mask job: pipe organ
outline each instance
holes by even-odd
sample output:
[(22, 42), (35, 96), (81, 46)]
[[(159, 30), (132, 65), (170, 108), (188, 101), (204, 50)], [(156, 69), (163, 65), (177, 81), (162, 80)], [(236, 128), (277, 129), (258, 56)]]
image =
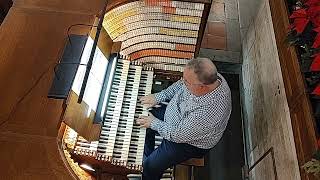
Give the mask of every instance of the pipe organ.
[(148, 110), (139, 103), (138, 98), (146, 95), (151, 94), (153, 76), (153, 72), (152, 68), (144, 67), (142, 65), (136, 64), (124, 59), (118, 59), (114, 68), (115, 68), (112, 75), (112, 83), (108, 93), (107, 105), (101, 130), (100, 136), (98, 141), (88, 142), (83, 138), (79, 138), (74, 149), (74, 153), (86, 156), (90, 156), (94, 157), (98, 160), (104, 161), (108, 161), (115, 165), (123, 166), (129, 169), (142, 170), (142, 163), (145, 135), (146, 131), (144, 128), (140, 128), (134, 121), (141, 115), (148, 115)]
[[(100, 135), (98, 141), (88, 141), (80, 136), (75, 136), (71, 133), (66, 133), (64, 139), (70, 142), (68, 147), (71, 154), (74, 159), (91, 158), (90, 162), (95, 162), (92, 164), (109, 164), (109, 166), (120, 167), (125, 174), (132, 173), (138, 173), (142, 171), (142, 166), (144, 146), (146, 132), (146, 128), (141, 128), (134, 121), (141, 115), (148, 115), (148, 110), (139, 102), (139, 98), (152, 93), (160, 91), (179, 79), (181, 75), (179, 68), (175, 69), (178, 75), (165, 70), (156, 70), (152, 67), (144, 65), (140, 62), (133, 62), (121, 57), (116, 60), (113, 63), (109, 77), (106, 95), (106, 104)], [(173, 175), (173, 169), (171, 168), (164, 173), (164, 179), (172, 179)], [(162, 138), (157, 135), (155, 145), (160, 145)]]

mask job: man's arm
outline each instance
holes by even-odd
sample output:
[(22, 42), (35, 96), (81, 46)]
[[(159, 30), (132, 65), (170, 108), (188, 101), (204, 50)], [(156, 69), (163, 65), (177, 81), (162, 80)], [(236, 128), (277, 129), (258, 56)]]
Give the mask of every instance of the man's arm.
[[(203, 109), (199, 109), (186, 117), (180, 120), (180, 123), (176, 126), (172, 126), (166, 122), (156, 119), (153, 120), (150, 125), (151, 129), (158, 131), (161, 136), (166, 139), (178, 143), (186, 143), (195, 141), (201, 138), (205, 135), (215, 133), (222, 133), (225, 129), (226, 123), (221, 121), (227, 121), (228, 117), (230, 113), (226, 111), (221, 111), (219, 110), (215, 112), (209, 109), (205, 108)], [(216, 113), (220, 111), (225, 113)]]
[(163, 102), (167, 100), (171, 100), (178, 90), (181, 89), (182, 85), (182, 81), (180, 80), (176, 82), (167, 88), (158, 93), (155, 93), (155, 97), (157, 104)]

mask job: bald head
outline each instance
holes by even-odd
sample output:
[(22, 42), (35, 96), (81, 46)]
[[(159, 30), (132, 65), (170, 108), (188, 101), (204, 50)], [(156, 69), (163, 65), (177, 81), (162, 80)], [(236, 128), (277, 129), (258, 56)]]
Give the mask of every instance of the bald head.
[(202, 83), (206, 85), (209, 85), (214, 83), (217, 79), (217, 71), (216, 67), (210, 59), (206, 58), (194, 58), (196, 59), (192, 59), (187, 65), (186, 68), (192, 69), (197, 76), (198, 80)]

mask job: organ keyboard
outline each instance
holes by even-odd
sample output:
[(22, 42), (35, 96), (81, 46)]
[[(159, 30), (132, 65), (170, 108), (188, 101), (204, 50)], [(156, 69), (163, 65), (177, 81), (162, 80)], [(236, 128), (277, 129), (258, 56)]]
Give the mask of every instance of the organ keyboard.
[[(174, 82), (181, 78), (181, 72), (170, 72), (166, 70), (159, 70), (155, 72), (153, 68), (145, 66), (138, 62), (131, 62), (123, 58), (119, 58), (111, 64), (113, 68), (109, 76), (110, 83), (107, 89), (107, 97), (106, 106), (100, 133), (99, 140), (90, 142), (79, 136), (78, 137), (72, 150), (72, 154), (84, 157), (92, 157), (95, 161), (104, 162), (133, 171), (127, 171), (130, 172), (142, 172), (142, 166), (144, 146), (146, 132), (146, 128), (141, 128), (134, 121), (141, 115), (148, 116), (148, 111), (138, 100), (139, 98), (152, 93), (157, 92), (165, 88)], [(164, 173), (163, 180), (173, 179), (173, 169), (171, 168)], [(155, 143), (156, 147), (161, 144), (162, 138), (157, 135)], [(165, 79), (166, 83), (161, 82), (156, 80), (156, 76), (160, 79)], [(154, 80), (157, 81), (154, 86)], [(162, 84), (160, 88), (159, 83)]]
[(108, 161), (112, 164), (125, 167), (130, 169), (142, 171), (142, 163), (146, 128), (140, 128), (134, 121), (141, 115), (148, 115), (148, 111), (146, 107), (142, 106), (138, 100), (141, 97), (152, 93), (151, 92), (153, 79), (153, 68), (144, 67), (140, 64), (134, 63), (130, 63), (130, 61), (119, 58), (116, 63), (114, 72), (112, 75), (112, 81), (110, 91), (108, 97), (107, 106), (102, 126), (99, 140), (94, 142), (87, 142), (84, 138), (79, 138), (74, 149), (74, 153), (94, 157), (98, 160), (104, 161)]

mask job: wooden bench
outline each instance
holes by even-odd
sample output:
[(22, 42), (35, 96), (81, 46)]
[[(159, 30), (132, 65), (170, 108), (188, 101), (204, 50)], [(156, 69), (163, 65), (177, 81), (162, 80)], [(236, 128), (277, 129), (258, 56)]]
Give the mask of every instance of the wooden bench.
[(183, 165), (193, 166), (197, 166), (201, 167), (204, 166), (204, 158), (192, 158), (188, 160), (181, 163)]
[(194, 178), (194, 169), (195, 165), (197, 167), (203, 167), (204, 165), (204, 157), (202, 158), (192, 158), (188, 160), (181, 163), (180, 165), (182, 165), (189, 166), (191, 170), (190, 173), (190, 180), (194, 180), (195, 176)]

